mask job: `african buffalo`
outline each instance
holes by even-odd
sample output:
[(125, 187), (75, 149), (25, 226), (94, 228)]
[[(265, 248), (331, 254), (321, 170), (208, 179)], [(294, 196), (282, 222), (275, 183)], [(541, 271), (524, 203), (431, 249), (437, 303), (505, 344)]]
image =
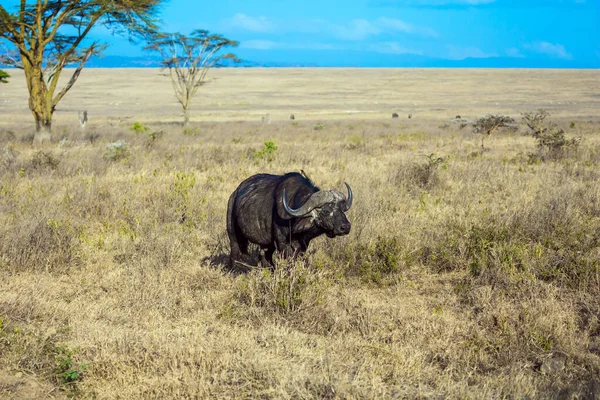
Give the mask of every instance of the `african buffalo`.
[(248, 263), (248, 244), (253, 243), (259, 245), (264, 252), (260, 257), (263, 263), (273, 267), (273, 255), (276, 250), (283, 256), (290, 256), (306, 251), (311, 240), (324, 233), (331, 238), (349, 233), (351, 225), (345, 214), (351, 207), (353, 198), (352, 191), (347, 182), (348, 197), (336, 190), (321, 190), (313, 184), (309, 178), (293, 171), (284, 175), (258, 174), (250, 177), (241, 183), (231, 196), (228, 203), (227, 220), (227, 229), (231, 247), (230, 259), (232, 268), (236, 268), (236, 262)]

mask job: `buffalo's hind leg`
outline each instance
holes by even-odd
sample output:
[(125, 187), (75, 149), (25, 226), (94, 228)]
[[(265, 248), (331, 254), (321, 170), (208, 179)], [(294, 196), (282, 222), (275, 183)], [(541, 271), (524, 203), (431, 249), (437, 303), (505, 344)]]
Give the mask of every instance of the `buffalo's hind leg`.
[(231, 268), (242, 272), (250, 269), (245, 265), (248, 261), (246, 256), (248, 248), (248, 241), (238, 235), (234, 234), (229, 234), (231, 250), (230, 255)]
[(248, 241), (238, 230), (235, 223), (233, 213), (233, 209), (235, 198), (237, 194), (237, 189), (230, 197), (228, 204), (227, 219), (227, 231), (230, 242), (230, 266), (232, 270), (243, 272), (248, 270), (248, 267), (244, 265), (245, 260), (248, 249)]

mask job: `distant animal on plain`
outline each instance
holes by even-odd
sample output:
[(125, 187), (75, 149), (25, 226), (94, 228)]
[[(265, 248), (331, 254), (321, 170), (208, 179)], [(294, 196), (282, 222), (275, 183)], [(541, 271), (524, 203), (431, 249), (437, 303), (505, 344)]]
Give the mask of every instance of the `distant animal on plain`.
[(408, 119), (411, 119), (412, 118), (412, 114), (408, 114)]
[(461, 119), (461, 116), (460, 115), (456, 115), (455, 118), (456, 119)]
[(248, 249), (249, 244), (253, 243), (261, 247), (260, 262), (268, 266), (273, 267), (273, 256), (276, 251), (283, 257), (295, 256), (306, 251), (311, 240), (323, 234), (330, 238), (349, 234), (351, 226), (345, 213), (352, 207), (353, 195), (350, 185), (346, 184), (348, 196), (336, 190), (321, 190), (304, 174), (292, 172), (282, 175), (258, 174), (250, 177), (243, 181), (231, 195), (229, 199), (227, 213), (227, 231), (231, 245), (230, 260), (233, 269), (240, 269), (238, 264), (250, 264)]
[(392, 118), (397, 118), (400, 116), (396, 113), (393, 113), (392, 116)]
[(290, 116), (290, 120), (295, 120), (295, 118), (294, 114), (291, 114)]

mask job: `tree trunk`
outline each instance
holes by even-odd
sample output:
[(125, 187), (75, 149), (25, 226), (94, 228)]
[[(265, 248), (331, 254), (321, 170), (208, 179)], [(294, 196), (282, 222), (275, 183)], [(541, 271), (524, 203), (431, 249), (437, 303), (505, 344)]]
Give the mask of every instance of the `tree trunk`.
[(48, 98), (46, 93), (43, 93), (36, 97), (30, 96), (30, 107), (32, 110), (36, 126), (36, 133), (34, 139), (34, 144), (40, 144), (46, 141), (51, 141), (51, 133), (52, 119), (54, 108), (48, 102)]
[(32, 110), (36, 125), (36, 132), (34, 138), (34, 144), (41, 144), (45, 142), (50, 142), (51, 138), (51, 128), (52, 114), (50, 113), (44, 115), (44, 113), (39, 114)]
[(24, 63), (25, 71), (29, 93), (29, 107), (35, 120), (36, 128), (36, 133), (34, 139), (34, 144), (42, 143), (51, 139), (51, 132), (52, 118), (54, 110), (52, 97), (52, 93), (49, 93), (48, 88), (44, 80), (41, 63), (37, 63), (33, 65)]
[(189, 116), (189, 112), (187, 108), (184, 108), (183, 111), (184, 115), (183, 128), (186, 129), (189, 127), (189, 121), (190, 117)]

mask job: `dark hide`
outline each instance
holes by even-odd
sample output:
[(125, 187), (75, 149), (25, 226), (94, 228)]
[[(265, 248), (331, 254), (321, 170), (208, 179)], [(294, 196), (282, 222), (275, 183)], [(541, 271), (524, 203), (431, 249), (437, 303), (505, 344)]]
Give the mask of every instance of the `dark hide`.
[(235, 263), (251, 264), (248, 249), (249, 242), (259, 245), (264, 252), (260, 259), (272, 267), (274, 251), (278, 251), (284, 256), (290, 256), (306, 251), (311, 240), (324, 233), (330, 237), (349, 234), (350, 224), (345, 214), (351, 203), (351, 194), (347, 205), (346, 196), (337, 191), (330, 191), (327, 204), (320, 204), (305, 215), (298, 217), (291, 216), (283, 206), (282, 196), (285, 191), (287, 205), (293, 209), (298, 209), (308, 201), (313, 194), (320, 191), (308, 178), (298, 173), (288, 173), (284, 175), (257, 174), (243, 181), (230, 197), (228, 204), (227, 219), (227, 229), (231, 247), (230, 260), (233, 268), (240, 267)]

